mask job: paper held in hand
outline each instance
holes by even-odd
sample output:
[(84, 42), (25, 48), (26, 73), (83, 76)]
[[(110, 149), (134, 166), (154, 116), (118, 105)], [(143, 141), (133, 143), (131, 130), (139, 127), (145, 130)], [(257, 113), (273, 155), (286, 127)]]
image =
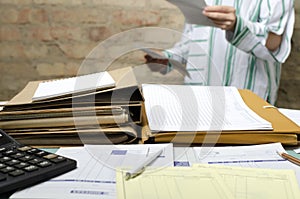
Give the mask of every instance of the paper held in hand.
[(202, 14), (203, 9), (207, 6), (205, 0), (196, 1), (194, 0), (166, 0), (169, 2), (177, 6), (183, 14), (185, 18), (185, 21), (190, 24), (197, 24), (207, 26), (216, 26), (211, 20)]
[(115, 87), (115, 81), (107, 71), (97, 73), (74, 77), (55, 80), (45, 81), (40, 83), (32, 98), (33, 101), (37, 101), (63, 96), (70, 94), (74, 94), (87, 91), (93, 91), (105, 89)]

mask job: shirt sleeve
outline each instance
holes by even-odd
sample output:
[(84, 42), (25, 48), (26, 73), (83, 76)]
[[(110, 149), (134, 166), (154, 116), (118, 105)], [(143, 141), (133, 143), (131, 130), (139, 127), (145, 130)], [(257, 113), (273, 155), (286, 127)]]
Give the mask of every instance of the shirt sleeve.
[[(191, 24), (187, 24), (187, 22), (184, 26), (183, 35), (182, 33), (181, 39), (180, 41), (176, 43), (173, 47), (162, 52), (166, 55), (165, 56), (169, 58), (169, 59), (173, 59), (178, 61), (183, 64), (186, 64), (187, 57), (189, 49), (188, 46), (189, 39), (191, 34), (191, 28), (192, 28)], [(171, 63), (168, 63), (168, 73), (173, 68)]]
[[(259, 58), (265, 60), (269, 61), (282, 63), (286, 60), (290, 53), (291, 49), (291, 38), (293, 33), (295, 17), (294, 12), (294, 7), (293, 0), (266, 0), (261, 3), (259, 14), (257, 21), (246, 20), (239, 16), (237, 16), (236, 27), (234, 32), (226, 31), (226, 39), (233, 45), (247, 53), (250, 53)], [(278, 35), (282, 35), (282, 41), (278, 49), (274, 51), (269, 51), (265, 46), (268, 35), (270, 32), (274, 33)]]

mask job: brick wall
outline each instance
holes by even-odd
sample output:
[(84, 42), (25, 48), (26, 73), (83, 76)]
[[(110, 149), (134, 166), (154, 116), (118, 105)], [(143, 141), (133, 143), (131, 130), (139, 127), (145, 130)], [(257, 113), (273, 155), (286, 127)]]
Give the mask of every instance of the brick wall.
[[(0, 72), (1, 76), (0, 83), (0, 100), (8, 100), (23, 88), (28, 81), (35, 80), (72, 76), (77, 74), (85, 57), (97, 46), (113, 36), (136, 28), (147, 27), (161, 27), (181, 31), (184, 18), (177, 8), (171, 5), (164, 0), (129, 0), (125, 1), (115, 0), (0, 0)], [(300, 109), (299, 94), (298, 90), (300, 83), (300, 59), (299, 55), (300, 43), (300, 3), (296, 0), (297, 19), (295, 29), (293, 51), (287, 63), (284, 64), (278, 102), (278, 106), (283, 107)], [(110, 53), (100, 51), (96, 68), (92, 65), (83, 72), (90, 72), (108, 64), (105, 60), (109, 61), (116, 58), (109, 66), (111, 68), (136, 65), (143, 62), (142, 52), (130, 52), (115, 56), (119, 49), (125, 48), (128, 43), (117, 42), (106, 48)], [(178, 38), (177, 33), (169, 37), (154, 34), (141, 36), (139, 32), (133, 34), (127, 34), (120, 40), (153, 43), (159, 43), (164, 48), (172, 45)], [(147, 78), (152, 81), (156, 81), (162, 78), (157, 74), (152, 74), (150, 79), (147, 67), (140, 67), (136, 69), (140, 80)], [(165, 77), (164, 81), (180, 81), (181, 77), (175, 74)]]

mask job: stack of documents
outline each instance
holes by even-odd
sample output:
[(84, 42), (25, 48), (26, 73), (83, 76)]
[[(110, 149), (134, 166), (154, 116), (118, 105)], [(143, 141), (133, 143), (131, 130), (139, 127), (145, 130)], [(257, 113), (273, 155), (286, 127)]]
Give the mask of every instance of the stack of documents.
[(248, 90), (239, 90), (234, 87), (197, 86), (183, 85), (171, 85), (143, 84), (142, 91), (145, 101), (145, 110), (147, 119), (144, 123), (143, 135), (146, 143), (157, 142), (170, 142), (184, 144), (197, 144), (202, 143), (217, 144), (258, 144), (274, 142), (280, 142), (287, 145), (297, 145), (297, 134), (300, 134), (300, 127), (284, 116), (278, 110), (250, 91)]
[[(273, 144), (227, 147), (175, 147), (171, 144), (150, 144), (128, 145), (86, 145), (82, 147), (62, 147), (56, 153), (76, 160), (79, 168), (45, 182), (15, 193), (10, 199), (20, 199), (79, 198), (100, 198), (105, 199), (128, 198), (173, 198), (251, 198), (256, 199), (261, 198), (265, 199), (284, 198), (299, 198), (300, 167), (281, 157), (277, 152), (286, 152), (280, 143)], [(126, 178), (128, 171), (146, 160), (158, 151), (162, 153), (152, 162), (146, 166), (146, 170), (133, 178)]]
[(141, 122), (143, 98), (137, 84), (135, 77), (131, 68), (125, 68), (116, 70), (85, 75), (70, 78), (46, 81), (30, 81), (24, 89), (5, 105), (4, 109), (0, 113), (0, 127), (6, 131), (16, 139), (25, 144), (42, 146), (49, 145), (55, 146), (66, 145), (77, 145), (83, 143), (103, 144), (108, 143), (130, 143), (137, 140), (138, 134), (134, 126)]

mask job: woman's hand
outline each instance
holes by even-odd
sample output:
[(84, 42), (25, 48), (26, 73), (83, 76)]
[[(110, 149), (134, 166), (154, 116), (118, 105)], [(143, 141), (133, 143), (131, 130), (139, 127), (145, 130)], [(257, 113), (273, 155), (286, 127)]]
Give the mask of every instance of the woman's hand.
[[(145, 57), (145, 62), (148, 66), (151, 71), (156, 72), (160, 72), (162, 74), (166, 74), (167, 68), (168, 60), (166, 57), (165, 59), (161, 58), (154, 58), (150, 55), (147, 54), (143, 57)], [(159, 52), (155, 52), (161, 54), (162, 58), (163, 56), (163, 54)]]
[(226, 30), (234, 32), (236, 21), (236, 11), (234, 7), (228, 6), (206, 6), (203, 11), (203, 15), (207, 16), (210, 20), (211, 19), (216, 26), (224, 30)]

